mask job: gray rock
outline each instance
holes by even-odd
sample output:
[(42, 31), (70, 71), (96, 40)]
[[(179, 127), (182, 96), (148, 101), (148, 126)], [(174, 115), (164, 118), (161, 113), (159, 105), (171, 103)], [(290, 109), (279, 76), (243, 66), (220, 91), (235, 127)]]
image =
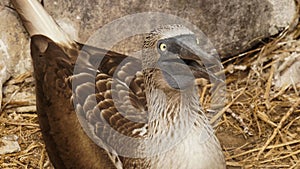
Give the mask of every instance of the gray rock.
[(4, 135), (1, 139), (0, 137), (0, 155), (11, 153), (13, 153), (21, 151), (21, 149), (19, 145), (17, 139), (18, 141), (18, 136), (16, 135), (9, 135), (5, 136)]
[(294, 87), (300, 87), (300, 75), (299, 77), (300, 71), (300, 57), (299, 53), (295, 52), (292, 53), (287, 56), (283, 58), (285, 59), (277, 59), (277, 61), (275, 64), (274, 84), (276, 88), (280, 88), (285, 86), (287, 85), (291, 85)]
[[(222, 0), (215, 1), (207, 0), (195, 1), (197, 0), (181, 1), (167, 1), (163, 2), (158, 0), (147, 1), (147, 2), (135, 0), (127, 1), (103, 1), (99, 0), (93, 1), (83, 1), (71, 0), (69, 1), (59, 0), (45, 2), (46, 9), (58, 20), (67, 19), (69, 24), (73, 26), (78, 33), (78, 40), (84, 42), (98, 29), (112, 21), (123, 16), (135, 14), (140, 12), (151, 11), (162, 12), (175, 15), (180, 17), (186, 19), (197, 26), (207, 35), (214, 45), (221, 56), (223, 57), (235, 55), (244, 51), (250, 48), (262, 39), (278, 33), (294, 21), (293, 19), (296, 14), (296, 6), (294, 0), (254, 0), (250, 1), (238, 0)], [(125, 49), (120, 46), (119, 52), (125, 53), (130, 49)], [(129, 44), (128, 39), (125, 44)]]
[(12, 10), (4, 6), (5, 1), (2, 1), (0, 5), (0, 18), (1, 22), (0, 27), (0, 109), (1, 111), (2, 91), (2, 84), (12, 76), (15, 76), (31, 70), (31, 62), (29, 46), (29, 38), (22, 24), (18, 19), (18, 17), (14, 14)]

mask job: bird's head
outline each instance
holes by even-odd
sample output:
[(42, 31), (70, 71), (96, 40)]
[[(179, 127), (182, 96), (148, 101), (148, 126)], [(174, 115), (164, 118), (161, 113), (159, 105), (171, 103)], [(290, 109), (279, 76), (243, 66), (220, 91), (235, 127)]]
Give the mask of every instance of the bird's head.
[[(208, 63), (214, 59), (213, 57), (205, 52), (200, 48), (199, 41), (196, 36), (192, 31), (185, 27), (180, 25), (168, 25), (157, 28), (153, 31), (146, 37), (143, 48), (142, 61), (143, 70), (149, 77), (145, 78), (151, 80), (152, 85), (163, 90), (172, 90), (185, 89), (190, 87), (194, 85), (194, 80), (202, 76), (208, 76), (203, 63)], [(204, 78), (209, 78), (207, 77), (201, 77)]]

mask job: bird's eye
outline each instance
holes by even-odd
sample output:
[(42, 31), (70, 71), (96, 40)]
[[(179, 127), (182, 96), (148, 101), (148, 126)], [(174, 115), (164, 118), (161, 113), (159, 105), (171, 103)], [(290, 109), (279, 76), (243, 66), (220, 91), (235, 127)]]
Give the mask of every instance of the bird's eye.
[(167, 45), (164, 43), (162, 43), (159, 45), (159, 49), (162, 51), (166, 51), (167, 49)]
[(197, 37), (196, 39), (196, 44), (199, 45), (200, 43), (199, 39)]

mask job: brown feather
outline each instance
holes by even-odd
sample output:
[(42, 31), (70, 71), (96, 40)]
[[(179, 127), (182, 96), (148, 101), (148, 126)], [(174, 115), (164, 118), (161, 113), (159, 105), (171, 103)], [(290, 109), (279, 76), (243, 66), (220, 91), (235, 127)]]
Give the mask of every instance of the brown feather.
[[(147, 86), (143, 83), (153, 80), (149, 85), (155, 89), (155, 80), (162, 84), (162, 88), (170, 88), (164, 81), (159, 70), (150, 70), (147, 75), (142, 70), (141, 60), (114, 52), (88, 46), (78, 43), (70, 39), (40, 5), (34, 0), (11, 0), (24, 22), (24, 24), (31, 36), (31, 52), (36, 82), (37, 110), (39, 121), (50, 159), (56, 168), (121, 168), (119, 162), (125, 168), (148, 168), (161, 158), (157, 156), (152, 162), (150, 159), (122, 157), (118, 155), (115, 149), (133, 154), (140, 153), (135, 148), (140, 146), (138, 142), (128, 142), (127, 137), (141, 139), (148, 135), (148, 105), (145, 91)], [(199, 145), (205, 152), (209, 146), (214, 146), (216, 153), (212, 150), (208, 150), (211, 154), (216, 154), (214, 158), (221, 161), (218, 167), (223, 168), (223, 157), (220, 152), (218, 143), (213, 136), (212, 143), (205, 141), (205, 146)], [(166, 115), (175, 120), (179, 112), (172, 112), (173, 108), (179, 109), (175, 102), (171, 104), (162, 114), (171, 113)], [(191, 69), (196, 77), (207, 78), (208, 72), (197, 69)], [(165, 94), (176, 101), (175, 97), (179, 93), (171, 90)], [(202, 111), (199, 107), (194, 112), (202, 122)], [(202, 123), (204, 130), (213, 134), (207, 123)], [(145, 133), (137, 131), (143, 127), (147, 129)], [(167, 127), (170, 127), (173, 121), (169, 121)], [(128, 136), (120, 138), (118, 134)], [(169, 157), (165, 160), (173, 161)], [(146, 45), (152, 45), (151, 41)], [(154, 58), (149, 57), (149, 61)]]

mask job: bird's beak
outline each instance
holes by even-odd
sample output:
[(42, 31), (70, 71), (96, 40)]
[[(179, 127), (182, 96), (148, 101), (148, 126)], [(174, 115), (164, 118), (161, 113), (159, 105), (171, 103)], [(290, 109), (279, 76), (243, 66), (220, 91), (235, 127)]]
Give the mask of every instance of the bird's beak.
[(204, 78), (209, 79), (210, 74), (207, 69), (207, 67), (216, 64), (220, 63), (218, 59), (204, 51), (197, 43), (194, 37), (190, 36), (181, 36), (176, 38), (174, 42), (177, 47), (176, 53), (169, 52), (166, 56), (168, 57), (162, 57), (159, 61), (159, 66), (163, 73), (165, 79), (171, 87), (179, 89), (184, 89), (193, 85), (196, 78)]
[(179, 56), (180, 58), (181, 59), (188, 64), (190, 63), (188, 62), (197, 62), (198, 64), (202, 66), (207, 67), (214, 64), (218, 64), (219, 62), (219, 60), (215, 57), (209, 54), (200, 47), (200, 46), (195, 39), (190, 36), (183, 36), (176, 39), (176, 44), (181, 47), (180, 48)]

